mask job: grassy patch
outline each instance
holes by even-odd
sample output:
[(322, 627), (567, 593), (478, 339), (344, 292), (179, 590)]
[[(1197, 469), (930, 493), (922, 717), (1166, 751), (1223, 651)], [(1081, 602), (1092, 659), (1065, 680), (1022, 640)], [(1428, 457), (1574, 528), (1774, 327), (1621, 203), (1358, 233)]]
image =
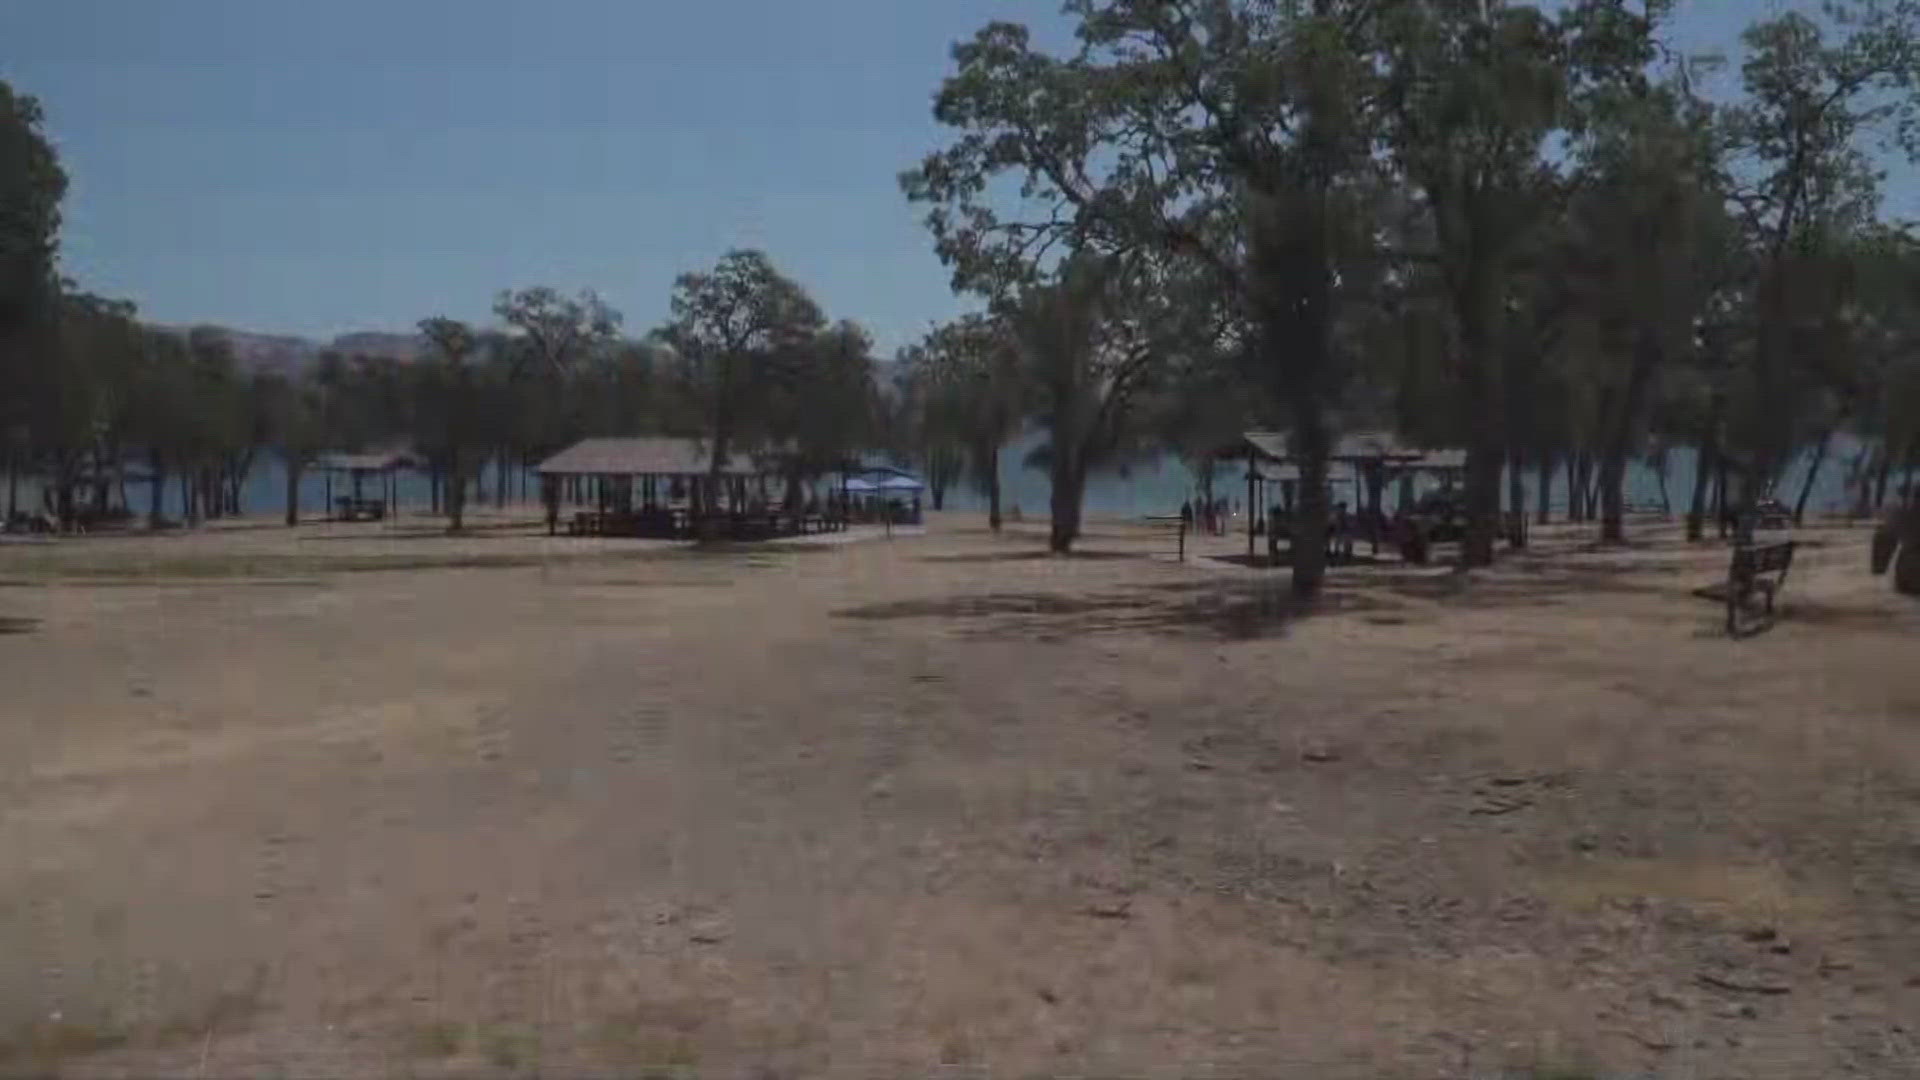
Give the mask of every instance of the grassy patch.
[(489, 1063), (497, 1068), (505, 1070), (518, 1070), (533, 1064), (539, 1057), (541, 1046), (538, 1033), (522, 1028), (501, 1028), (484, 1032), (479, 1039), (482, 1052)]
[(1520, 1074), (1520, 1080), (1599, 1080), (1599, 1074), (1584, 1067), (1561, 1064), (1557, 1065), (1536, 1066)]
[(1613, 903), (1649, 899), (1682, 904), (1741, 923), (1790, 923), (1822, 916), (1830, 905), (1823, 896), (1798, 888), (1782, 871), (1768, 866), (1620, 858), (1598, 860), (1545, 876), (1535, 888), (1543, 898), (1571, 911), (1591, 913)]
[(443, 1020), (407, 1025), (400, 1034), (400, 1041), (405, 1053), (414, 1058), (441, 1059), (453, 1057), (460, 1053), (466, 1042), (467, 1032), (465, 1025)]
[(49, 1068), (71, 1058), (118, 1048), (131, 1041), (126, 1031), (113, 1027), (68, 1021), (49, 1020), (33, 1023), (0, 1037), (0, 1063), (10, 1075), (16, 1071), (15, 1066), (25, 1066), (29, 1072)]
[(714, 1011), (713, 1003), (690, 998), (639, 1003), (600, 1023), (594, 1041), (622, 1065), (650, 1070), (646, 1075), (672, 1076), (698, 1065), (700, 1056), (694, 1037), (709, 1021)]

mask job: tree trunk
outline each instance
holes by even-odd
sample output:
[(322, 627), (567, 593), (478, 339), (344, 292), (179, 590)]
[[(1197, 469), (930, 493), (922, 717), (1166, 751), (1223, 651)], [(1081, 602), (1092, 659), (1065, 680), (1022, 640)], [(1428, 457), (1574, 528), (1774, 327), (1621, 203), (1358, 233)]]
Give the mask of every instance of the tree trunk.
[(1569, 523), (1585, 523), (1588, 519), (1586, 502), (1587, 478), (1590, 466), (1587, 452), (1583, 449), (1574, 452), (1568, 463), (1569, 475), (1568, 479)]
[(1650, 333), (1642, 331), (1635, 340), (1628, 376), (1619, 411), (1614, 418), (1601, 464), (1599, 478), (1602, 522), (1601, 539), (1603, 543), (1624, 543), (1624, 489), (1625, 471), (1634, 429), (1639, 419), (1652, 378), (1661, 358), (1660, 348)]
[(1085, 471), (1079, 459), (1077, 450), (1056, 446), (1052, 468), (1050, 504), (1051, 512), (1049, 550), (1058, 554), (1069, 553), (1079, 531), (1085, 478)]
[(1920, 508), (1910, 505), (1888, 517), (1875, 539), (1875, 572), (1879, 571), (1887, 560), (1892, 562), (1894, 589), (1903, 595), (1920, 597)]
[(1664, 450), (1655, 463), (1654, 469), (1661, 503), (1661, 512), (1663, 521), (1672, 519), (1672, 503), (1668, 483), (1669, 462)]
[(58, 482), (56, 494), (56, 514), (63, 532), (72, 530), (77, 519), (74, 488), (76, 482), (70, 473), (63, 473)]
[(1715, 461), (1713, 492), (1713, 514), (1716, 520), (1717, 535), (1721, 540), (1727, 537), (1727, 513), (1729, 505), (1728, 480), (1729, 463), (1724, 453), (1717, 453)]
[(1536, 493), (1537, 514), (1536, 521), (1540, 526), (1550, 524), (1550, 510), (1551, 492), (1555, 470), (1555, 462), (1551, 454), (1542, 453), (1536, 465), (1538, 489)]
[(150, 451), (148, 461), (150, 473), (149, 482), (149, 507), (148, 524), (150, 530), (159, 530), (164, 522), (163, 506), (165, 477), (164, 460), (160, 453)]
[[(1002, 528), (1001, 493), (1000, 471), (998, 461), (998, 447), (996, 447), (986, 471), (986, 493), (988, 501), (988, 518), (990, 529), (997, 534)], [(941, 509), (936, 505), (935, 510)]]
[(944, 480), (937, 480), (929, 477), (929, 488), (933, 510), (937, 512), (943, 510), (947, 486)]
[(1579, 451), (1576, 449), (1570, 453), (1565, 462), (1567, 477), (1567, 522), (1577, 524), (1581, 521), (1579, 502), (1580, 485), (1579, 464)]
[(1525, 548), (1525, 530), (1519, 527), (1527, 513), (1524, 485), (1524, 458), (1517, 448), (1511, 451), (1508, 463), (1508, 513), (1515, 525), (1509, 532), (1509, 543), (1516, 547)]
[(1876, 475), (1874, 481), (1874, 492), (1871, 509), (1875, 514), (1883, 510), (1891, 469), (1892, 447), (1883, 440), (1877, 456)]
[(301, 463), (296, 456), (289, 455), (286, 465), (286, 499), (284, 523), (290, 528), (299, 525), (299, 489), (303, 471)]
[(1291, 563), (1291, 592), (1297, 599), (1311, 599), (1320, 593), (1325, 578), (1329, 516), (1327, 485), (1332, 436), (1318, 398), (1303, 396), (1292, 408), (1295, 419), (1294, 451), (1297, 458), (1299, 478), (1289, 550)]
[(93, 475), (91, 489), (91, 510), (97, 517), (104, 516), (109, 507), (109, 493), (110, 481), (107, 474), (104, 455), (95, 453), (93, 463)]
[(182, 506), (183, 521), (188, 527), (196, 526), (199, 521), (194, 494), (194, 486), (191, 468), (183, 471), (179, 477), (179, 483)]
[(1834, 430), (1830, 427), (1823, 430), (1816, 445), (1815, 452), (1795, 503), (1794, 514), (1794, 522), (1796, 526), (1802, 525), (1810, 495), (1828, 453)]
[(1717, 450), (1714, 437), (1710, 431), (1696, 451), (1696, 464), (1688, 514), (1686, 520), (1686, 539), (1690, 542), (1700, 542), (1704, 536), (1704, 518), (1708, 505), (1708, 496), (1712, 478), (1712, 471)]
[(1488, 566), (1493, 563), (1500, 504), (1500, 479), (1506, 450), (1496, 422), (1486, 422), (1470, 435), (1465, 464), (1465, 535), (1462, 542), (1459, 562), (1461, 569)]
[(1868, 449), (1863, 448), (1856, 452), (1848, 466), (1847, 490), (1851, 501), (1849, 513), (1852, 518), (1864, 518), (1870, 511), (1870, 487), (1867, 473), (1870, 462)]
[(462, 471), (461, 452), (457, 448), (450, 451), (448, 457), (448, 473), (446, 483), (446, 504), (449, 520), (448, 533), (460, 533), (464, 526), (464, 512), (467, 494), (465, 478)]
[(1599, 488), (1601, 507), (1601, 542), (1609, 544), (1624, 543), (1624, 478), (1626, 455), (1624, 447), (1610, 447), (1603, 459), (1600, 471)]
[(18, 516), (18, 490), (19, 473), (17, 455), (9, 451), (7, 463), (8, 483), (7, 512), (7, 522), (11, 522)]
[[(1502, 315), (1504, 311), (1499, 248), (1479, 250), (1471, 243), (1453, 297), (1460, 338), (1461, 386), (1465, 400), (1480, 409), (1467, 438), (1464, 483), (1464, 532), (1458, 564), (1463, 569), (1493, 564), (1500, 506), (1500, 481), (1506, 454), (1503, 397), (1504, 372)], [(1470, 205), (1461, 208), (1470, 220), (1483, 207)], [(1460, 239), (1476, 239), (1470, 229)]]

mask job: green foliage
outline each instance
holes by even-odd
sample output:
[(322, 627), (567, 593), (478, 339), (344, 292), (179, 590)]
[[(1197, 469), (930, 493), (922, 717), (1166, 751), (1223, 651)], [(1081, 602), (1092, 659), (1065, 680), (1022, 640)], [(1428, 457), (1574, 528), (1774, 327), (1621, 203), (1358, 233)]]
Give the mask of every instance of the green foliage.
[(0, 80), (0, 335), (11, 335), (37, 315), (44, 315), (58, 291), (55, 264), (61, 219), (59, 207), (67, 186), (67, 177), (42, 127), (44, 115), (39, 102)]
[(1031, 378), (1008, 320), (1004, 315), (973, 314), (933, 329), (910, 357), (927, 391), (925, 400), (926, 422), (979, 491), (989, 498), (990, 523), (999, 527), (999, 460), (1001, 449), (1020, 432), (1032, 394)]
[(676, 282), (671, 300), (672, 321), (656, 335), (670, 351), (673, 375), (685, 400), (700, 414), (716, 471), (736, 448), (760, 443), (780, 424), (774, 415), (782, 399), (814, 368), (821, 353), (817, 346), (826, 321), (817, 305), (801, 286), (781, 274), (763, 252), (737, 250), (726, 253), (712, 271), (683, 274)]

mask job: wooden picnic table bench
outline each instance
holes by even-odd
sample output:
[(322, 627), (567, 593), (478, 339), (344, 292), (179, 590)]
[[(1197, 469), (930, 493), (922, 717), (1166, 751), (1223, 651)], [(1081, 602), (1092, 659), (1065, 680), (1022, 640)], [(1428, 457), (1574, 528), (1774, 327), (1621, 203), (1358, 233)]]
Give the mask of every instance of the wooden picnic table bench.
[(1776, 594), (1782, 589), (1791, 566), (1796, 545), (1792, 540), (1775, 544), (1738, 546), (1733, 549), (1726, 581), (1695, 590), (1695, 595), (1726, 603), (1726, 633), (1737, 637), (1741, 610), (1750, 606), (1754, 596), (1763, 596), (1765, 614), (1771, 618), (1774, 611)]
[(363, 520), (374, 521), (385, 520), (386, 506), (384, 500), (341, 496), (335, 500), (339, 518), (350, 522)]

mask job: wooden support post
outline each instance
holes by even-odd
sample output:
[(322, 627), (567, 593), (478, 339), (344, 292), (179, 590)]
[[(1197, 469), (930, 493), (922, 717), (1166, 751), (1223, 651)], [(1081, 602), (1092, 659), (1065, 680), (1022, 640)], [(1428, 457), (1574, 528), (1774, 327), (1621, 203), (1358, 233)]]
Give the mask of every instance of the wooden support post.
[(1247, 531), (1247, 555), (1250, 565), (1255, 553), (1256, 547), (1253, 526), (1253, 520), (1252, 505), (1254, 497), (1255, 483), (1255, 460), (1253, 450), (1249, 448), (1247, 459), (1248, 516)]

